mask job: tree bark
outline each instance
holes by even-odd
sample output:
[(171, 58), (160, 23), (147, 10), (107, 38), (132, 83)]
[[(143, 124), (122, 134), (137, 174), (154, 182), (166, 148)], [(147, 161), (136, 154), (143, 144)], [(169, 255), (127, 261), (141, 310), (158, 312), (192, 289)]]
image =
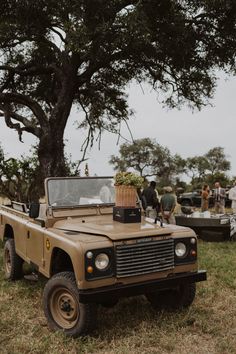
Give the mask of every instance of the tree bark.
[(71, 65), (67, 69), (62, 81), (62, 85), (57, 102), (52, 112), (47, 125), (41, 128), (41, 132), (39, 138), (38, 154), (39, 162), (39, 171), (38, 175), (40, 179), (36, 182), (40, 186), (40, 195), (42, 195), (44, 188), (44, 182), (45, 178), (50, 177), (66, 176), (68, 173), (64, 153), (64, 133), (66, 125), (71, 109), (76, 88), (76, 82), (75, 78), (76, 68)]
[(29, 188), (29, 201), (38, 201), (41, 196), (42, 198), (45, 194), (44, 183), (45, 178), (50, 177), (66, 176), (68, 172), (66, 168), (66, 165), (64, 157), (63, 131), (48, 131), (40, 137), (39, 141), (38, 150), (38, 154), (39, 166), (36, 170), (31, 184)]
[(64, 156), (64, 148), (63, 135), (63, 131), (49, 131), (41, 137), (39, 144), (38, 153), (39, 161), (41, 170), (42, 177), (43, 179), (50, 176), (65, 176), (66, 172)]

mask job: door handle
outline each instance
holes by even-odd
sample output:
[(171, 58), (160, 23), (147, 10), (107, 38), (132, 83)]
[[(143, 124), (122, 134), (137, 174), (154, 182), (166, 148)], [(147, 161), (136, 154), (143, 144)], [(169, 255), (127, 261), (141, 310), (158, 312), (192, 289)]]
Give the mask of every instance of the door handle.
[(27, 231), (27, 237), (29, 240), (30, 236), (30, 231)]

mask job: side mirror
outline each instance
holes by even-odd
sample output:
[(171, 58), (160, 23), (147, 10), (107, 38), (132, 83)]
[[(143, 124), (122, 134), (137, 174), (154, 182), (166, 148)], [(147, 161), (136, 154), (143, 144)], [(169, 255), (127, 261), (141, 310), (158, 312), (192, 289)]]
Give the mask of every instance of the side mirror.
[(39, 215), (39, 207), (40, 207), (39, 203), (31, 203), (29, 207), (29, 217), (32, 218), (37, 218)]

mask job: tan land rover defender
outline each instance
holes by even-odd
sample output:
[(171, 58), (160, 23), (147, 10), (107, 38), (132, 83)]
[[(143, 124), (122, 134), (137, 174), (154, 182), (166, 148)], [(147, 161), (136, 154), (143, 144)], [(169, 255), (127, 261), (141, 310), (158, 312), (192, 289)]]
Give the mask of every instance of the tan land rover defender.
[[(113, 209), (115, 196), (113, 177), (97, 177), (73, 178), (48, 178), (45, 182), (46, 204), (31, 204), (28, 211), (26, 204), (13, 202), (12, 207), (0, 206), (0, 236), (3, 241), (5, 274), (8, 280), (15, 280), (23, 277), (22, 262), (30, 263), (44, 276), (48, 278), (43, 295), (43, 307), (50, 329), (59, 330), (72, 337), (87, 333), (93, 328), (96, 321), (96, 309), (98, 304), (113, 306), (122, 297), (144, 294), (154, 307), (168, 306), (176, 308), (187, 307), (193, 302), (195, 296), (196, 282), (206, 280), (206, 271), (199, 271), (197, 263), (197, 239), (195, 233), (189, 228), (158, 223), (141, 215), (141, 222), (129, 218), (125, 222), (114, 220)], [(136, 215), (132, 212), (130, 217)]]

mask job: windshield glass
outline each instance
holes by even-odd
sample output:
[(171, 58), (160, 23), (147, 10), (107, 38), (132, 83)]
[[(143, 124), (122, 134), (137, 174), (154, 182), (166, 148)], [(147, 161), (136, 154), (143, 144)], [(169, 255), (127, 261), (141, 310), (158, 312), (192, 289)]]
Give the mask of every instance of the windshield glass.
[(49, 205), (57, 207), (65, 207), (90, 205), (113, 204), (115, 197), (114, 185), (114, 181), (112, 177), (98, 177), (76, 178), (72, 177), (70, 178), (62, 178), (48, 179), (46, 183), (48, 197), (48, 201)]

